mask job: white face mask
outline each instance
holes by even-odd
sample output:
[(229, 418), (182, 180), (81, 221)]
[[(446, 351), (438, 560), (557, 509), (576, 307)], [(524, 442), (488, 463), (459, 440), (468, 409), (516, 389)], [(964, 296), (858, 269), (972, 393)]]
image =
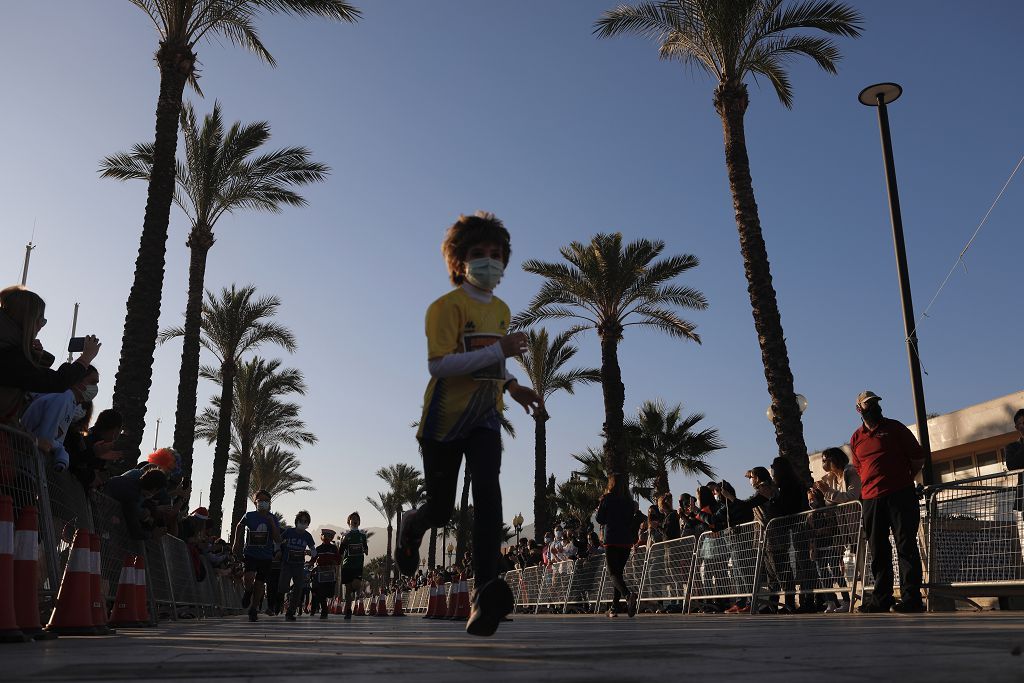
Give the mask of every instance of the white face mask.
[(271, 505), (269, 501), (258, 501), (256, 505), (258, 511), (262, 512), (266, 512), (270, 510)]
[(505, 267), (503, 262), (499, 260), (488, 258), (480, 258), (466, 262), (467, 267), (466, 278), (471, 284), (485, 291), (492, 291), (499, 283), (502, 278)]
[(95, 399), (98, 393), (98, 385), (94, 384), (90, 384), (85, 386), (81, 392), (82, 398), (82, 402), (90, 402)]
[(309, 523), (305, 522), (297, 522), (295, 526), (297, 530), (305, 530), (309, 527)]

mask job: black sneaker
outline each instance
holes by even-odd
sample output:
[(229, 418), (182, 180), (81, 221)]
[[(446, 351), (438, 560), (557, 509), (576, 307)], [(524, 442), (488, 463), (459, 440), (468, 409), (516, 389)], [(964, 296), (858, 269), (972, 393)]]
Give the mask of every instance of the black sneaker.
[(286, 621), (294, 622), (298, 620), (297, 619), (296, 616), (292, 613), (286, 613), (285, 618)]
[(499, 624), (507, 614), (511, 613), (514, 607), (514, 600), (511, 590), (503, 579), (493, 579), (475, 592), (471, 604), (471, 613), (467, 622), (466, 629), (468, 634), (486, 637), (494, 634)]
[(241, 603), (243, 608), (247, 608), (250, 606), (253, 593), (253, 589), (248, 589), (243, 594)]
[(856, 609), (858, 613), (889, 613), (895, 602), (892, 598), (890, 598), (880, 602), (880, 603), (873, 600), (866, 601)]
[(256, 611), (251, 609), (248, 613), (248, 621), (251, 622), (257, 622), (258, 620), (258, 616)]
[(328, 612), (324, 611), (320, 614), (320, 617), (318, 617), (322, 620), (324, 620), (328, 619)]
[(343, 616), (344, 621), (345, 620), (351, 620), (352, 618), (352, 613), (350, 612), (345, 612)]
[(909, 614), (912, 613), (921, 613), (926, 612), (926, 608), (922, 600), (908, 600), (906, 601), (901, 601), (891, 607), (891, 611), (897, 613)]
[(395, 561), (402, 575), (412, 577), (416, 572), (420, 564), (419, 548), (423, 537), (413, 539), (411, 520), (420, 513), (417, 509), (404, 513), (398, 536), (395, 552)]
[(627, 598), (626, 602), (627, 606), (627, 613), (628, 617), (632, 618), (636, 616), (637, 610), (637, 597), (636, 593), (631, 593)]

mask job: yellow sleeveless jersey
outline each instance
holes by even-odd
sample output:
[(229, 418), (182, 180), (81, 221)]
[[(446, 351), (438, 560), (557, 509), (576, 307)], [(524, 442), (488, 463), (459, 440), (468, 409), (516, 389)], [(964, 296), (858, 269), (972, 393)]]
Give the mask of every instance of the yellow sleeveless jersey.
[[(499, 430), (505, 372), (504, 361), (477, 370), (470, 374), (443, 378), (431, 378), (425, 393), (424, 406), (417, 438), (443, 442), (462, 438), (478, 427)], [(459, 287), (431, 303), (426, 315), (426, 333), (428, 344), (428, 359), (437, 359), (451, 354), (477, 350), (498, 342), (508, 331), (510, 311), (506, 303), (494, 296), (489, 303), (478, 302)]]

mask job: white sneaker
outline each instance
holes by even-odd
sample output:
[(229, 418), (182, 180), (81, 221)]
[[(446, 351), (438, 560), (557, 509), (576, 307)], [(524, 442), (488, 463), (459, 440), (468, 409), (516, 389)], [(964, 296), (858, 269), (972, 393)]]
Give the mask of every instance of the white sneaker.
[(841, 613), (849, 612), (850, 605), (848, 601), (842, 600), (836, 607), (835, 612), (843, 612)]
[(832, 613), (838, 611), (838, 606), (834, 600), (828, 600), (825, 608), (823, 613)]
[(617, 618), (618, 616), (614, 609), (610, 609), (607, 613), (608, 618)]

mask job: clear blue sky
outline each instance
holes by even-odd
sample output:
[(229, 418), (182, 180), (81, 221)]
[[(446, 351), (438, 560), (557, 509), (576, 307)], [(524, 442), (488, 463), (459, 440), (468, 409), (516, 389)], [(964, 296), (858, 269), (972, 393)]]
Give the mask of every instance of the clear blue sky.
[[(339, 523), (357, 507), (368, 525), (380, 523), (363, 500), (383, 487), (373, 470), (394, 462), (420, 463), (410, 423), (417, 418), (427, 377), (422, 312), (448, 288), (438, 247), (444, 230), (460, 212), (488, 209), (504, 219), (513, 236), (513, 259), (499, 293), (515, 312), (526, 305), (539, 283), (517, 267), (526, 258), (556, 259), (558, 246), (603, 230), (666, 240), (668, 252), (693, 252), (703, 264), (680, 281), (705, 291), (711, 310), (690, 315), (705, 340), (701, 347), (644, 331), (629, 332), (620, 348), (627, 412), (655, 397), (704, 413), (729, 447), (714, 458), (720, 474), (739, 484), (744, 469), (771, 461), (775, 446), (726, 180), (720, 122), (711, 105), (713, 82), (678, 65), (658, 62), (654, 46), (640, 39), (596, 40), (591, 23), (614, 2), (357, 0), (365, 16), (357, 26), (275, 18), (258, 23), (280, 66), (273, 70), (241, 50), (216, 43), (198, 46), (205, 101), (187, 92), (201, 114), (219, 99), (229, 120), (269, 120), (276, 145), (304, 144), (335, 170), (327, 183), (306, 191), (310, 206), (276, 215), (237, 214), (221, 220), (207, 270), (207, 287), (249, 282), (284, 299), (281, 321), (295, 330), (301, 346), (286, 362), (305, 371), (310, 388), (302, 413), (321, 444), (300, 451), (304, 469), (318, 489), (283, 499), (275, 506), (287, 515), (308, 506), (316, 523)], [(1024, 8), (1017, 2), (919, 2), (856, 2), (867, 19), (863, 38), (839, 41), (845, 57), (835, 78), (802, 61), (794, 67), (795, 109), (783, 109), (768, 86), (753, 85), (746, 122), (751, 167), (798, 390), (810, 400), (804, 428), (811, 450), (842, 442), (856, 426), (853, 397), (867, 387), (883, 396), (888, 415), (914, 421), (875, 113), (855, 98), (864, 85), (891, 79), (904, 85), (905, 95), (890, 110), (915, 298), (921, 311), (1024, 150), (1024, 94), (1019, 86)], [(17, 4), (4, 7), (0, 31), (6, 105), (0, 110), (3, 204), (0, 267), (5, 282), (16, 282), (34, 221), (38, 227), (29, 284), (49, 302), (43, 344), (56, 351), (67, 344), (74, 301), (82, 304), (79, 330), (102, 338), (100, 407), (108, 406), (145, 203), (145, 186), (98, 179), (99, 158), (153, 137), (158, 75), (152, 58), (158, 41), (146, 17), (126, 1)], [(945, 412), (1019, 389), (1021, 254), (1024, 250), (1024, 179), (1012, 184), (967, 258), (969, 274), (956, 274), (920, 331), (929, 412)], [(575, 397), (557, 396), (549, 405), (549, 467), (560, 480), (572, 469), (571, 453), (598, 443), (602, 414), (599, 388), (583, 388)], [(519, 511), (532, 518), (532, 422), (521, 412), (512, 414), (520, 437), (507, 445), (502, 469), (506, 521)], [(152, 445), (156, 417), (162, 418), (161, 443), (171, 442), (180, 343), (157, 350), (145, 445)], [(186, 221), (173, 211), (160, 325), (179, 324), (184, 307), (187, 268)], [(196, 450), (195, 489), (208, 490), (212, 449), (201, 443)], [(597, 339), (581, 337), (580, 363), (598, 364)], [(673, 490), (691, 489), (696, 482), (673, 475)], [(200, 408), (216, 387), (200, 384)]]

